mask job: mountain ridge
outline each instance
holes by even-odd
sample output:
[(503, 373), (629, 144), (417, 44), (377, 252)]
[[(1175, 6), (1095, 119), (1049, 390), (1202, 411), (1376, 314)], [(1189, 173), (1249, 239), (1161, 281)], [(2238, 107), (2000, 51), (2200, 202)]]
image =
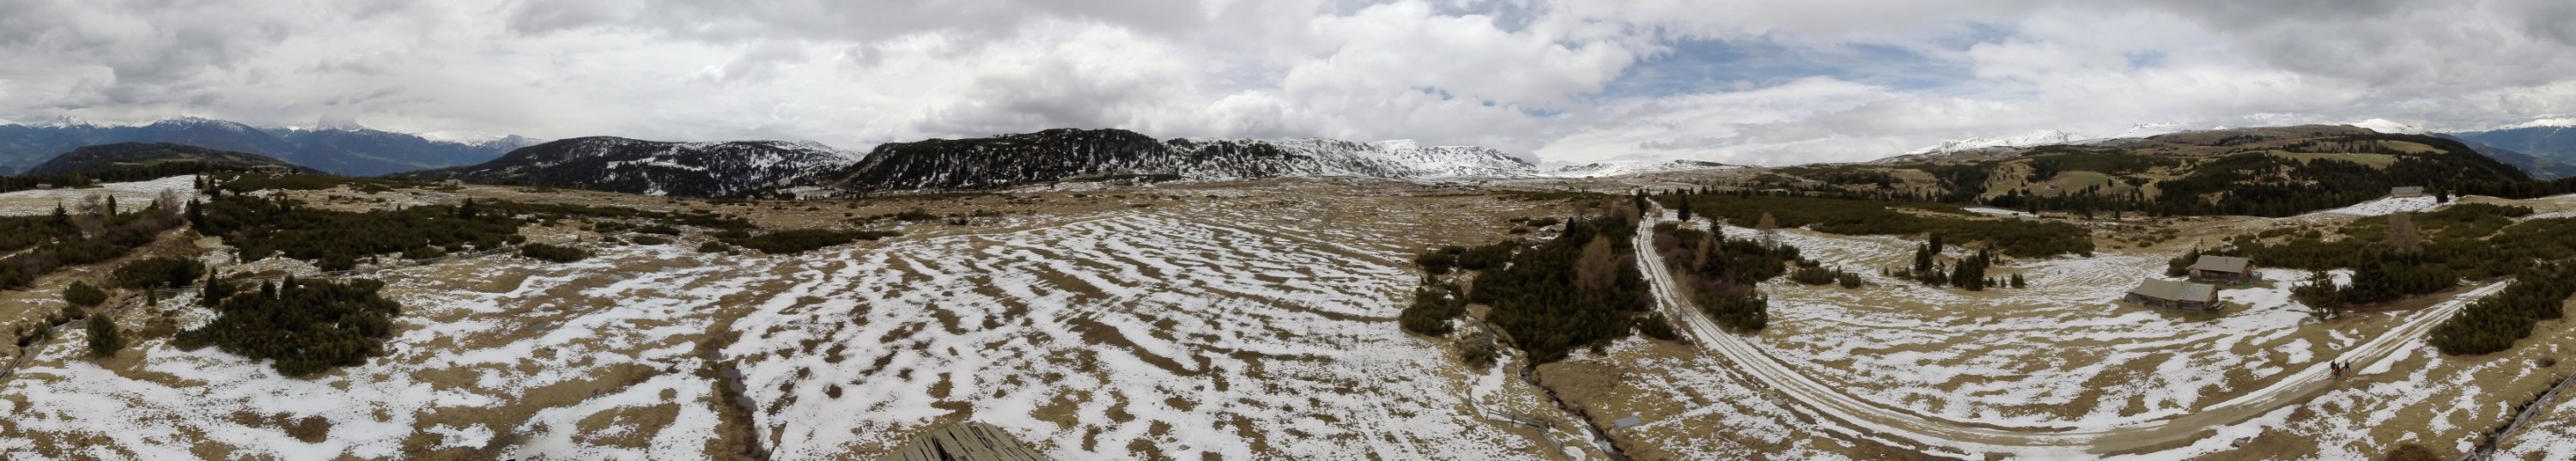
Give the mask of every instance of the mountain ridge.
[(2576, 176), (2576, 127), (2561, 126), (2536, 122), (2521, 127), (2492, 130), (2445, 133), (2447, 136), (2480, 145), (2517, 153), (2534, 159), (2535, 175), (2555, 178)]
[(860, 191), (987, 189), (1072, 180), (1115, 178), (1147, 180), (1226, 180), (1292, 176), (1353, 176), (1398, 179), (1531, 176), (1537, 172), (1536, 165), (1493, 149), (1470, 146), (1424, 146), (1407, 140), (1362, 142), (1317, 138), (1262, 139), (1242, 138), (1179, 138), (1163, 140), (1121, 129), (1056, 129), (1037, 132), (952, 140), (941, 139), (879, 145), (865, 161), (839, 174), (834, 185)]
[(391, 174), (386, 177), (406, 179), (457, 179), (471, 182), (588, 189), (639, 194), (708, 197), (770, 196), (798, 186), (810, 186), (815, 173), (834, 170), (859, 161), (859, 155), (807, 141), (664, 142), (605, 136), (595, 136), (552, 141), (514, 150), (490, 161), (472, 165)]
[(102, 123), (64, 117), (36, 124), (0, 123), (0, 173), (17, 172), (81, 147), (128, 142), (183, 144), (213, 149), (262, 155), (310, 166), (335, 174), (365, 176), (435, 167), (479, 163), (534, 142), (526, 137), (505, 136), (480, 144), (432, 140), (419, 135), (369, 129), (349, 124), (316, 129), (262, 128), (229, 121), (195, 117), (180, 117), (141, 123)]

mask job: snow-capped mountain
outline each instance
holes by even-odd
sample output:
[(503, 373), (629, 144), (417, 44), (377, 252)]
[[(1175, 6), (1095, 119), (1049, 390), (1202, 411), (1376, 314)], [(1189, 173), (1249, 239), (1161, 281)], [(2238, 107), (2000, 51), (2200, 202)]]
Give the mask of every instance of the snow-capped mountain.
[(1555, 177), (1594, 177), (1695, 170), (1742, 168), (1742, 166), (1721, 163), (1689, 160), (1656, 161), (1636, 160), (1609, 160), (1598, 162), (1562, 166), (1544, 171), (1539, 175)]
[(1126, 130), (1051, 129), (1040, 132), (954, 140), (941, 139), (880, 145), (862, 162), (839, 175), (838, 185), (856, 190), (925, 190), (998, 188), (1057, 181), (1132, 178), (1154, 180), (1222, 180), (1293, 176), (1353, 176), (1398, 179), (1521, 176), (1536, 174), (1535, 165), (1492, 149), (1461, 146), (1422, 146), (1410, 141), (1353, 142), (1327, 139), (1176, 139), (1164, 141)]
[(1941, 154), (1988, 148), (2028, 147), (2055, 144), (2063, 144), (2079, 139), (2075, 134), (2056, 130), (2041, 130), (2018, 136), (1999, 138), (1974, 137), (1963, 139), (1947, 141), (1910, 152), (1908, 154)]
[[(1290, 156), (1273, 160), (1290, 170), (1283, 175), (1318, 176), (1357, 176), (1402, 179), (1517, 176), (1532, 174), (1536, 168), (1527, 162), (1493, 149), (1471, 146), (1423, 146), (1410, 140), (1379, 141), (1367, 143), (1318, 138), (1261, 139), (1231, 138), (1184, 138), (1168, 141), (1171, 147), (1212, 157), (1227, 152), (1241, 152), (1245, 149), (1274, 149)], [(1183, 168), (1175, 171), (1191, 179), (1236, 179), (1284, 174), (1257, 174), (1250, 171), (1221, 168)]]
[(2372, 130), (2380, 133), (2391, 134), (2428, 134), (2432, 132), (2419, 125), (2410, 124), (2377, 118), (2351, 123), (2346, 125)]
[(764, 196), (790, 187), (806, 185), (820, 173), (841, 170), (859, 161), (862, 156), (816, 143), (800, 141), (661, 142), (612, 137), (585, 137), (548, 142), (516, 150), (491, 161), (476, 165), (397, 174), (389, 177), (420, 179), (459, 179), (471, 182), (577, 188), (642, 194), (705, 197)]
[(2178, 123), (2163, 123), (2143, 122), (2134, 124), (2120, 135), (2112, 138), (2134, 138), (2174, 133), (2192, 130), (2184, 124)]
[(351, 123), (324, 124), (329, 128), (279, 128), (263, 129), (229, 121), (186, 117), (139, 123), (97, 122), (65, 117), (38, 124), (0, 124), (0, 174), (22, 170), (79, 147), (128, 142), (179, 144), (269, 156), (343, 175), (368, 175), (482, 162), (535, 141), (513, 136), (496, 138), (483, 143), (444, 142), (406, 134), (367, 129)]

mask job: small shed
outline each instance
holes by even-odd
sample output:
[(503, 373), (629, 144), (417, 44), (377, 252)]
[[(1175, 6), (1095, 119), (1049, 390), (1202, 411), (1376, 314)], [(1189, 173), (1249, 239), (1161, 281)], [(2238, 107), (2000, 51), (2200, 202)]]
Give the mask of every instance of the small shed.
[(2208, 255), (2202, 255), (2188, 270), (2189, 278), (2194, 281), (2220, 283), (2235, 285), (2250, 285), (2257, 279), (2253, 273), (2257, 267), (2249, 258)]
[(2153, 307), (2192, 310), (2214, 310), (2219, 307), (2216, 287), (2208, 284), (2179, 281), (2149, 279), (2145, 281), (2138, 287), (2132, 290), (2122, 299), (2126, 302)]
[(2401, 187), (2393, 187), (2390, 193), (2390, 197), (2402, 198), (2423, 197), (2425, 193), (2425, 188), (2421, 186), (2403, 186)]

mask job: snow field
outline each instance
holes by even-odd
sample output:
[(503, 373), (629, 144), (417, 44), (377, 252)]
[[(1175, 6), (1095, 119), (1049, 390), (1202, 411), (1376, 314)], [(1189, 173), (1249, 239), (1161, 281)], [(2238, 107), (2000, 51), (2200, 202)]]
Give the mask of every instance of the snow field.
[(1276, 456), (1303, 458), (1491, 459), (1529, 456), (1530, 442), (1484, 427), (1468, 407), (1470, 383), (1426, 372), (1456, 363), (1444, 353), (1389, 326), (1412, 279), (1402, 267), (1338, 253), (1320, 243), (1164, 216), (1123, 216), (1018, 232), (936, 238), (836, 253), (831, 264), (788, 274), (794, 285), (734, 324), (745, 335), (722, 353), (741, 360), (747, 386), (781, 460), (826, 458), (891, 446), (928, 427), (970, 418), (1005, 428), (1058, 459), (1198, 458), (1209, 455), (1230, 459)]
[[(718, 300), (741, 286), (668, 289), (675, 279), (756, 272), (757, 265), (698, 265), (640, 274), (623, 268), (642, 260), (693, 260), (697, 256), (666, 247), (631, 246), (608, 250), (590, 260), (558, 265), (507, 257), (407, 268), (382, 275), (388, 296), (407, 306), (388, 356), (305, 380), (280, 376), (266, 365), (209, 348), (188, 352), (169, 347), (165, 339), (138, 340), (115, 361), (93, 363), (77, 337), (59, 338), (0, 392), (0, 410), (17, 414), (0, 433), (0, 455), (15, 459), (110, 458), (191, 459), (200, 444), (229, 447), (231, 455), (284, 459), (389, 458), (417, 449), (480, 448), (506, 433), (525, 438), (526, 449), (513, 456), (543, 455), (587, 459), (702, 458), (715, 435), (714, 383), (691, 372), (704, 364), (687, 350), (690, 338), (705, 333)], [(272, 420), (310, 417), (329, 421), (328, 438), (314, 443), (289, 437)], [(624, 434), (575, 427), (593, 416), (623, 426)], [(183, 329), (212, 318), (202, 309), (180, 309)], [(69, 451), (35, 442), (85, 440)], [(649, 425), (630, 417), (659, 412)]]
[(2395, 197), (2385, 197), (2338, 209), (2323, 211), (2318, 213), (2338, 214), (2363, 217), (2380, 216), (2402, 212), (2416, 212), (2429, 211), (2439, 208), (2445, 204), (2438, 201), (2440, 197), (2430, 196), (2401, 198)]
[[(2122, 304), (2116, 301), (2141, 280), (2161, 277), (2168, 255), (2103, 252), (2092, 258), (2012, 259), (1989, 271), (1991, 275), (2025, 274), (2032, 287), (1972, 292), (1880, 276), (1878, 268), (1908, 265), (1915, 242), (1889, 237), (1855, 237), (1783, 229), (1774, 238), (1829, 266), (1860, 273), (1871, 285), (1854, 291), (1832, 286), (1809, 287), (1778, 279), (1761, 287), (1772, 297), (1772, 324), (1756, 340), (1796, 368), (1865, 399), (1944, 419), (2009, 427), (2102, 429), (2185, 414), (2228, 395), (2260, 387), (2276, 375), (2353, 344), (2359, 333), (2338, 340), (2319, 332), (2357, 328), (2387, 319), (2362, 319), (2308, 333), (2306, 307), (2288, 299), (2287, 284), (2221, 291), (2230, 311), (2212, 318)], [(2305, 279), (2305, 272), (2267, 269), (2263, 276), (2274, 281)], [(1759, 238), (1757, 230), (1728, 227), (1731, 238)], [(1971, 254), (1953, 247), (1945, 256), (1963, 259)]]
[(122, 205), (138, 210), (155, 199), (164, 191), (172, 191), (183, 198), (194, 195), (194, 177), (182, 175), (137, 182), (105, 183), (96, 188), (69, 189), (29, 190), (0, 193), (0, 216), (29, 216), (50, 214), (58, 205), (75, 206), (88, 197), (113, 197)]

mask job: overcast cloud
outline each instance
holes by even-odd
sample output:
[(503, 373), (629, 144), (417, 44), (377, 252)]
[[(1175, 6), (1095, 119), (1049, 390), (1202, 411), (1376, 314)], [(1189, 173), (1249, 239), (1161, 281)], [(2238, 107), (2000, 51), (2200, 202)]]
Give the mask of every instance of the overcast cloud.
[(1072, 127), (1133, 129), (1157, 137), (1322, 137), (1484, 145), (1554, 163), (1677, 158), (1760, 164), (1861, 160), (1897, 154), (1945, 140), (2052, 130), (2116, 137), (2140, 122), (2199, 127), (2395, 120), (2441, 130), (2472, 130), (2576, 116), (2576, 4), (2564, 0), (2348, 1), (2177, 0), (2134, 2), (1759, 0), (1010, 0), (910, 1), (563, 0), (349, 1), (249, 0), (0, 0), (0, 119), (37, 122), (64, 116), (118, 122), (193, 115), (266, 125), (310, 125), (329, 118), (397, 131), (510, 133), (549, 138), (608, 134), (670, 141), (793, 137), (861, 150), (879, 143)]

